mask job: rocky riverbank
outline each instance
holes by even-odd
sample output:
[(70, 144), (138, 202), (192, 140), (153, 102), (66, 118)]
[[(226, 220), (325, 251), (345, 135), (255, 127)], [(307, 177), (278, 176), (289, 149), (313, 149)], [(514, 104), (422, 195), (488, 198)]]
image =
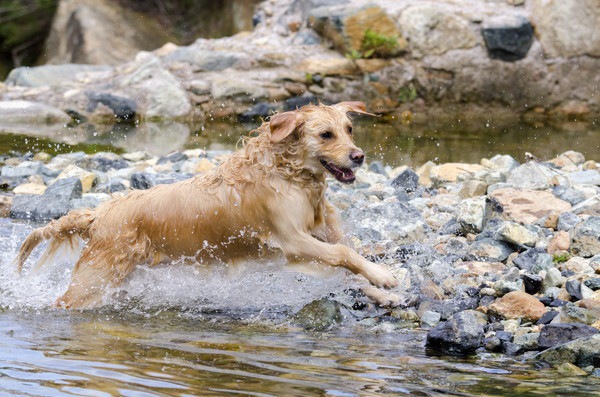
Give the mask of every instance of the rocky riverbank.
[[(600, 175), (598, 163), (570, 150), (548, 161), (532, 158), (522, 165), (508, 155), (498, 155), (475, 164), (450, 163), (438, 165), (430, 162), (415, 170), (405, 167), (391, 168), (375, 162), (357, 172), (357, 181), (350, 186), (331, 181), (327, 196), (341, 211), (354, 245), (364, 255), (391, 268), (401, 284), (394, 292), (397, 296), (388, 309), (377, 309), (362, 295), (317, 301), (301, 310), (292, 320), (311, 329), (328, 328), (341, 320), (340, 309), (352, 311), (367, 326), (389, 331), (402, 327), (417, 326), (428, 329), (427, 348), (447, 354), (467, 354), (486, 350), (557, 365), (570, 374), (600, 374), (600, 242)], [(44, 153), (2, 158), (1, 181), (5, 193), (0, 198), (3, 216), (40, 221), (58, 217), (74, 207), (94, 207), (114, 194), (182, 180), (215, 167), (227, 153), (195, 149), (159, 157), (140, 152), (123, 154), (99, 153), (92, 155), (76, 153), (51, 156)]]
[[(234, 116), (245, 118), (265, 116), (276, 110), (293, 109), (311, 101), (337, 102), (351, 99), (365, 101), (371, 111), (394, 114), (415, 121), (436, 117), (487, 119), (491, 117), (520, 118), (537, 120), (556, 119), (595, 120), (600, 110), (599, 96), (600, 42), (597, 26), (600, 10), (596, 0), (563, 1), (521, 0), (472, 0), (459, 2), (448, 0), (409, 1), (363, 0), (268, 0), (259, 5), (254, 16), (254, 30), (219, 39), (199, 39), (189, 47), (166, 44), (157, 50), (139, 52), (134, 60), (113, 66), (108, 61), (117, 48), (88, 49), (95, 54), (107, 54), (107, 62), (99, 65), (64, 64), (15, 69), (0, 87), (0, 115), (3, 120), (18, 116), (42, 117), (48, 110), (31, 105), (41, 103), (55, 108), (51, 120), (61, 122), (66, 117), (99, 121), (119, 119), (197, 119)], [(118, 47), (118, 41), (106, 39), (95, 44)], [(69, 36), (60, 48), (69, 49)], [(86, 14), (73, 9), (77, 17)]]

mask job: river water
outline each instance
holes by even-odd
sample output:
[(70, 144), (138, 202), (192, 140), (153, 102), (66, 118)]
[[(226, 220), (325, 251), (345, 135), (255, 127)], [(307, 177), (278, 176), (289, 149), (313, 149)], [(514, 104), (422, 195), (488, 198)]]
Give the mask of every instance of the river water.
[[(205, 267), (182, 265), (138, 269), (125, 285), (108, 298), (105, 308), (83, 312), (52, 309), (52, 303), (67, 286), (73, 261), (66, 252), (58, 261), (34, 274), (27, 269), (21, 277), (15, 273), (12, 261), (20, 243), (34, 225), (0, 218), (0, 395), (37, 396), (358, 396), (393, 395), (424, 396), (597, 396), (600, 390), (600, 378), (570, 376), (555, 369), (538, 368), (531, 362), (483, 352), (467, 359), (431, 355), (424, 348), (425, 331), (404, 323), (391, 321), (382, 311), (379, 319), (363, 319), (358, 311), (345, 310), (342, 324), (327, 331), (306, 331), (294, 323), (292, 315), (307, 303), (333, 294), (341, 298), (357, 281), (345, 272), (282, 267), (283, 261), (276, 258), (265, 263), (248, 263), (234, 270), (221, 266)], [(490, 125), (475, 132), (458, 125), (443, 128), (367, 122), (356, 129), (359, 145), (366, 148), (371, 157), (393, 165), (405, 164), (416, 166), (430, 160), (475, 162), (498, 153), (509, 153), (521, 161), (525, 151), (547, 159), (570, 148), (590, 155), (598, 153), (600, 141), (598, 126), (575, 124), (560, 128), (514, 125), (509, 128)], [(247, 126), (215, 123), (197, 127), (174, 123), (133, 126), (80, 127), (59, 130), (61, 143), (12, 133), (0, 135), (0, 154), (13, 150), (147, 150), (159, 155), (184, 148), (232, 149)], [(74, 147), (63, 144), (85, 143)]]

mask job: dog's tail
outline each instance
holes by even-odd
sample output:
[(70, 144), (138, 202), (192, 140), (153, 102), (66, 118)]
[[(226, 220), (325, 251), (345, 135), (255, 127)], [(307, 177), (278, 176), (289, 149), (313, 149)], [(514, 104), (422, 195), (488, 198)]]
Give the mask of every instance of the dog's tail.
[(50, 240), (50, 244), (38, 262), (36, 268), (41, 267), (56, 251), (63, 243), (69, 243), (72, 248), (74, 243), (74, 238), (79, 238), (88, 239), (90, 227), (94, 220), (94, 211), (90, 209), (72, 210), (64, 216), (51, 222), (46, 226), (33, 230), (25, 240), (21, 246), (17, 257), (15, 261), (17, 265), (17, 269), (20, 274), (25, 262), (32, 252), (39, 244), (45, 240)]

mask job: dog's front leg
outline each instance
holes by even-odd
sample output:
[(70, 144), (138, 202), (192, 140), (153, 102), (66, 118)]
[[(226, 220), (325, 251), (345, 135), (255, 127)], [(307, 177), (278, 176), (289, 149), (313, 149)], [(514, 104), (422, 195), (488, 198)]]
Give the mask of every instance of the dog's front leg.
[(397, 281), (389, 270), (381, 266), (368, 261), (352, 249), (342, 244), (329, 244), (318, 240), (307, 233), (301, 233), (297, 235), (285, 235), (281, 240), (281, 246), (287, 259), (291, 261), (306, 260), (315, 261), (333, 266), (342, 266), (357, 274), (361, 274), (372, 284), (379, 287), (390, 288), (395, 287), (398, 283)]

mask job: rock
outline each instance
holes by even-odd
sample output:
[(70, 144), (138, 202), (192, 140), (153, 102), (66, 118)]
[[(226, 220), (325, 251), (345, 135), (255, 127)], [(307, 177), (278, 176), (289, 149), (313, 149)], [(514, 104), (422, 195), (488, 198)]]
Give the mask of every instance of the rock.
[(118, 170), (128, 168), (129, 164), (119, 156), (111, 153), (96, 153), (95, 155), (86, 157), (75, 162), (75, 166), (76, 165), (86, 170), (91, 171), (96, 171), (107, 172), (111, 170)]
[(499, 171), (503, 174), (507, 174), (514, 169), (519, 167), (520, 163), (513, 158), (512, 156), (508, 155), (496, 155), (489, 160), (489, 161), (493, 166), (494, 169)]
[(41, 162), (33, 161), (24, 161), (16, 166), (8, 165), (3, 166), (0, 172), (3, 178), (26, 178), (35, 175), (39, 173), (42, 166)]
[(514, 267), (500, 277), (493, 285), (495, 291), (495, 295), (499, 296), (503, 296), (511, 292), (518, 291), (522, 291), (524, 288), (524, 283), (517, 268)]
[(555, 287), (559, 287), (563, 285), (562, 276), (560, 272), (557, 268), (551, 267), (553, 268), (548, 269), (544, 278), (543, 285), (543, 289), (545, 290), (549, 288)]
[(553, 254), (566, 251), (570, 248), (570, 235), (565, 231), (560, 231), (555, 233), (550, 242), (548, 246), (547, 251), (549, 254)]
[(600, 173), (596, 170), (587, 170), (583, 171), (569, 173), (567, 177), (571, 185), (600, 185)]
[(595, 272), (590, 265), (590, 260), (579, 257), (571, 257), (562, 265), (562, 269), (569, 271), (576, 274), (592, 274)]
[(596, 277), (592, 278), (591, 278), (584, 281), (584, 285), (585, 285), (589, 288), (594, 291), (596, 291), (600, 289), (600, 278)]
[(87, 193), (91, 191), (93, 187), (97, 184), (98, 179), (95, 173), (86, 171), (84, 169), (80, 168), (73, 164), (71, 164), (64, 169), (56, 178), (58, 180), (66, 178), (78, 177), (81, 182), (82, 188), (82, 193)]
[(548, 270), (554, 266), (553, 261), (552, 255), (546, 253), (535, 248), (531, 248), (518, 255), (513, 261), (514, 265), (520, 269), (525, 270), (534, 274), (538, 274), (541, 270)]
[(232, 77), (223, 78), (214, 80), (211, 89), (211, 96), (215, 99), (222, 99), (234, 97), (241, 98), (244, 100), (252, 101), (267, 98), (268, 94), (267, 90), (261, 86), (260, 82), (252, 81), (240, 80)]
[(486, 317), (481, 313), (471, 310), (467, 310), (455, 314), (445, 322), (439, 324), (427, 333), (426, 347), (440, 351), (445, 354), (456, 355), (462, 355), (469, 354), (473, 352), (482, 345), (484, 334), (483, 326), (487, 321)]
[(533, 295), (541, 291), (543, 282), (543, 278), (541, 276), (533, 274), (526, 274), (522, 276), (525, 292), (529, 294)]
[(513, 291), (498, 299), (488, 307), (489, 312), (500, 317), (507, 319), (523, 319), (526, 321), (537, 322), (546, 311), (546, 307), (538, 300), (532, 296), (522, 291)]
[(514, 339), (514, 343), (519, 346), (522, 350), (527, 351), (538, 350), (538, 346), (539, 334), (537, 333), (528, 333), (521, 335), (515, 335)]
[(569, 231), (582, 221), (580, 217), (575, 214), (571, 212), (564, 212), (558, 216), (557, 230), (564, 231)]
[(318, 57), (309, 57), (305, 58), (296, 65), (296, 70), (313, 75), (333, 76), (338, 75), (348, 75), (353, 74), (357, 71), (357, 67), (351, 60), (344, 57)]
[(440, 321), (441, 317), (441, 314), (436, 312), (430, 311), (425, 311), (421, 316), (420, 321), (421, 319), (421, 325), (423, 326), (430, 327), (434, 327), (438, 325)]
[(484, 197), (468, 199), (461, 202), (458, 207), (457, 219), (464, 233), (478, 233), (482, 231), (486, 205), (486, 202)]
[(142, 50), (154, 50), (169, 41), (168, 35), (159, 23), (146, 15), (138, 14), (116, 2), (105, 0), (60, 1), (45, 46), (46, 56), (49, 64), (62, 64), (71, 62), (84, 64), (117, 65), (134, 58), (137, 53)]
[(133, 98), (137, 98), (137, 110), (142, 117), (151, 118), (177, 118), (187, 116), (192, 109), (187, 93), (175, 77), (161, 66), (159, 59), (154, 55), (146, 53), (139, 53), (135, 62), (121, 66), (124, 70), (118, 69), (119, 75), (117, 79), (118, 86), (128, 90)]
[(499, 234), (502, 240), (512, 244), (516, 244), (522, 246), (526, 246), (533, 247), (539, 239), (539, 235), (537, 231), (531, 226), (527, 227), (521, 225), (517, 223), (509, 222), (504, 222), (498, 231)]
[(576, 227), (571, 234), (572, 237), (571, 252), (576, 255), (584, 257), (591, 257), (600, 254), (600, 216), (591, 216)]
[(546, 362), (552, 365), (558, 365), (564, 363), (570, 363), (575, 364), (580, 367), (585, 367), (591, 365), (596, 367), (600, 366), (600, 334), (596, 334), (591, 336), (576, 339), (576, 340), (550, 348), (536, 355), (534, 359)]
[(12, 205), (13, 200), (13, 196), (1, 195), (0, 196), (0, 217), (6, 218), (10, 216), (10, 213)]
[(502, 15), (484, 20), (482, 31), (483, 36), (490, 58), (513, 62), (525, 58), (533, 42), (534, 34), (533, 27), (526, 17), (519, 15)]
[(411, 168), (407, 168), (397, 175), (391, 182), (392, 186), (397, 189), (401, 189), (407, 193), (415, 192), (419, 186), (419, 177)]
[[(583, 0), (576, 2), (566, 2), (558, 0), (534, 0), (528, 3), (537, 34), (544, 50), (548, 57), (553, 58), (565, 57), (564, 58), (586, 55), (600, 57), (600, 34), (597, 28), (597, 22), (600, 17), (600, 10), (597, 0)], [(578, 29), (572, 30), (572, 21), (577, 21)]]
[(536, 325), (545, 325), (550, 323), (559, 313), (556, 311), (549, 310), (537, 321)]
[(551, 193), (545, 191), (527, 190), (518, 190), (511, 188), (502, 188), (495, 191), (488, 196), (492, 201), (492, 207), (504, 217), (514, 221), (525, 224), (532, 224), (540, 219), (553, 213), (560, 213), (569, 211), (572, 208), (570, 204), (553, 196)]
[[(350, 53), (358, 53), (368, 59), (372, 56), (381, 57), (389, 57), (394, 56), (406, 49), (407, 43), (398, 30), (394, 22), (380, 6), (370, 5), (356, 7), (345, 5), (344, 6), (322, 7), (311, 10), (309, 18), (309, 23), (311, 27), (324, 37), (332, 41), (335, 48), (343, 54)], [(369, 47), (368, 32), (389, 40), (389, 45), (376, 45)]]
[(342, 322), (343, 318), (341, 311), (341, 305), (337, 302), (323, 297), (322, 299), (313, 301), (302, 308), (299, 312), (294, 315), (293, 320), (295, 323), (308, 330), (323, 331), (328, 329)]
[[(581, 307), (572, 303), (568, 302), (562, 306), (557, 317), (551, 323), (582, 323), (590, 325), (594, 323), (600, 317), (600, 313), (596, 313), (593, 311), (593, 307), (590, 309), (586, 307)], [(584, 301), (579, 301), (578, 304), (583, 303), (587, 303)]]
[(470, 180), (463, 183), (463, 185), (458, 193), (460, 197), (465, 198), (471, 198), (481, 196), (485, 194), (487, 190), (487, 183), (482, 181), (474, 180)]
[(106, 93), (86, 92), (89, 101), (86, 111), (93, 113), (99, 104), (101, 104), (109, 108), (113, 111), (115, 118), (125, 120), (135, 119), (137, 109), (137, 103), (133, 100), (128, 98)]
[(556, 174), (551, 171), (551, 169), (544, 165), (533, 161), (531, 161), (520, 166), (512, 170), (508, 175), (506, 182), (511, 185), (524, 189), (531, 189), (536, 190), (547, 189), (553, 185), (552, 181)]
[(564, 186), (557, 186), (552, 189), (553, 194), (560, 199), (569, 203), (574, 206), (582, 202), (586, 199), (585, 195), (581, 191), (574, 188), (572, 188), (562, 185)]
[(454, 163), (446, 163), (432, 167), (430, 174), (430, 178), (434, 184), (442, 184), (448, 182), (456, 182), (461, 177), (467, 177), (476, 172), (484, 170), (485, 168), (478, 164)]
[[(252, 59), (248, 54), (240, 52), (204, 50), (193, 45), (188, 47), (180, 47), (166, 56), (164, 59), (167, 62), (183, 62), (188, 63), (194, 66), (194, 70), (199, 71), (220, 71), (230, 68), (247, 69), (254, 65)], [(199, 93), (195, 92), (199, 95), (205, 94), (206, 92)]]
[(34, 194), (40, 195), (44, 193), (46, 189), (46, 186), (42, 184), (36, 183), (27, 183), (19, 185), (13, 189), (13, 193), (16, 195), (23, 194), (31, 194), (36, 195)]
[(277, 105), (265, 102), (261, 102), (253, 106), (245, 112), (241, 114), (240, 119), (241, 122), (249, 121), (260, 118), (265, 118), (274, 114), (277, 109)]
[(469, 257), (472, 257), (475, 261), (479, 260), (489, 262), (504, 262), (513, 251), (506, 243), (490, 238), (482, 238), (484, 239), (477, 240), (472, 243), (469, 249)]
[(50, 185), (42, 195), (21, 195), (15, 196), (11, 210), (10, 217), (18, 219), (27, 219), (35, 221), (46, 221), (58, 218), (66, 214), (71, 208), (71, 200), (81, 198), (81, 193), (82, 187), (79, 178), (73, 177), (59, 180)]
[(58, 86), (83, 79), (89, 74), (107, 72), (111, 71), (112, 67), (104, 65), (90, 65), (66, 63), (59, 65), (47, 65), (32, 67), (19, 67), (12, 70), (9, 74), (6, 80), (6, 85), (11, 85), (29, 87), (52, 86)]
[(34, 102), (19, 100), (11, 101), (0, 101), (0, 126), (8, 127), (17, 124), (39, 124), (43, 125), (62, 124), (67, 124), (72, 120), (66, 113), (59, 109), (45, 104)]
[(420, 4), (407, 7), (401, 14), (398, 22), (403, 34), (410, 42), (410, 48), (413, 56), (418, 57), (426, 55), (440, 55), (454, 49), (464, 49), (473, 47), (478, 44), (478, 38), (474, 31), (469, 25), (468, 21), (459, 14), (437, 4)]

